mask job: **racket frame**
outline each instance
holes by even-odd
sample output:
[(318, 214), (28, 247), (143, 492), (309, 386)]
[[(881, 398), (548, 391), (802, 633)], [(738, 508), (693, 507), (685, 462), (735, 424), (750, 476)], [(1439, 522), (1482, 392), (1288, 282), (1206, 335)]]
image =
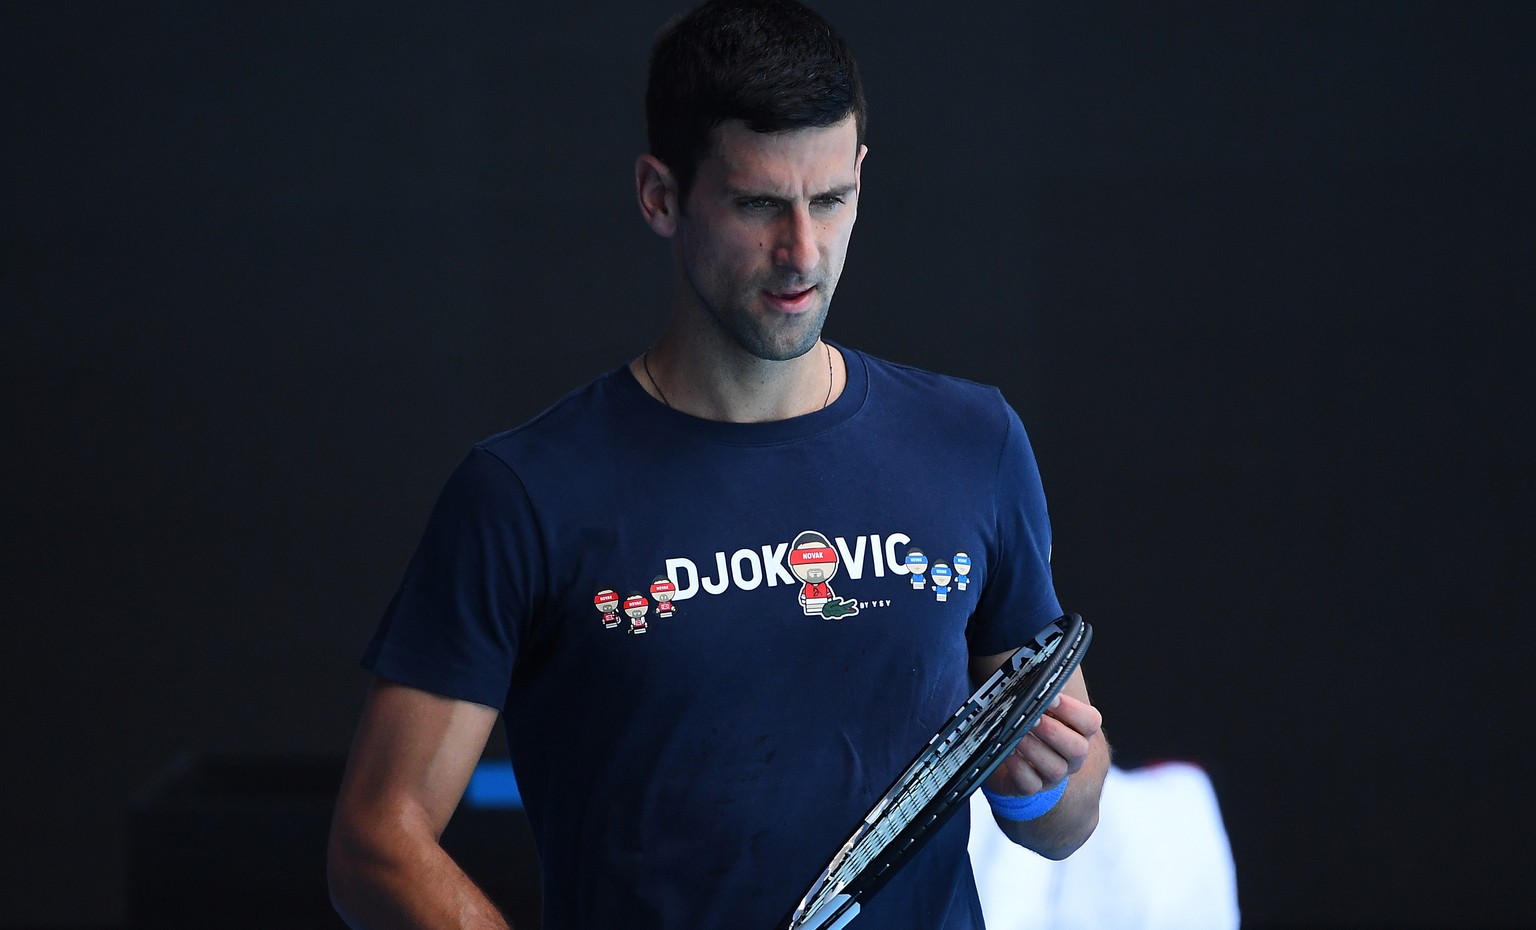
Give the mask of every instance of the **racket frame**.
[[(1073, 612), (1045, 626), (975, 690), (875, 804), (811, 886), (783, 926), (787, 930), (838, 930), (857, 914), (860, 902), (878, 891), (961, 806), (975, 789), (1000, 765), (1045, 712), (1081, 662), (1092, 635), (1092, 627)], [(928, 798), (923, 796), (927, 776), (951, 767), (940, 768), (960, 746), (967, 746), (966, 754)], [(876, 834), (888, 825), (887, 811), (894, 817), (915, 807), (906, 821), (882, 842)], [(855, 866), (852, 874), (841, 874), (849, 863)], [(850, 862), (856, 858), (867, 859), (861, 865)]]

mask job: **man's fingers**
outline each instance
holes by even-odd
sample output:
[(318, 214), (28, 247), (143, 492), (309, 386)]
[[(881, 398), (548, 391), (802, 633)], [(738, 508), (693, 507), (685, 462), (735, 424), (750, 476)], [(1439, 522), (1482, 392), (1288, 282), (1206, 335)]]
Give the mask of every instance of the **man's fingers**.
[(1092, 705), (1064, 693), (1054, 700), (1052, 705), (988, 781), (988, 785), (992, 790), (1011, 795), (1030, 795), (1052, 787), (1071, 774), (1080, 770), (1089, 754), (1091, 742), (1102, 726), (1102, 715)]
[(1042, 723), (1050, 719), (1058, 721), (1085, 737), (1090, 738), (1098, 733), (1102, 726), (1102, 716), (1098, 710), (1090, 704), (1068, 695), (1059, 695), (1052, 706), (1041, 719)]
[(1045, 789), (1047, 784), (1043, 776), (1033, 766), (1026, 757), (1017, 750), (1006, 757), (1001, 765), (986, 782), (989, 789), (1001, 794), (1016, 796), (1025, 796), (1035, 794)]
[(1057, 719), (1048, 716), (1043, 718), (1019, 744), (1015, 753), (1049, 780), (1064, 776), (1079, 769), (1089, 753), (1090, 739)]
[(1058, 745), (1039, 738), (1033, 730), (1020, 743), (1015, 752), (1016, 757), (1037, 775), (1043, 787), (1050, 787), (1081, 767), (1082, 759), (1073, 757), (1070, 752), (1064, 753)]

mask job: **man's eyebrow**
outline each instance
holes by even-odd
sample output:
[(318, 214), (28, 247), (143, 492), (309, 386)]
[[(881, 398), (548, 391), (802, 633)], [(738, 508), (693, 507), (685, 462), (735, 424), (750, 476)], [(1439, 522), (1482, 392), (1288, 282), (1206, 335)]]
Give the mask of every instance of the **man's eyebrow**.
[(727, 196), (733, 199), (756, 199), (780, 201), (787, 199), (779, 195), (760, 191), (755, 191), (728, 185), (726, 189)]
[[(778, 193), (763, 191), (755, 191), (727, 185), (726, 190), (728, 198), (740, 200), (764, 200), (776, 202), (787, 202), (795, 199)], [(809, 199), (814, 201), (830, 198), (845, 199), (856, 191), (856, 184), (850, 183), (819, 192), (811, 195)]]
[(856, 191), (856, 184), (850, 183), (845, 185), (839, 186), (822, 192), (813, 196), (812, 199), (819, 199), (832, 198), (845, 199)]

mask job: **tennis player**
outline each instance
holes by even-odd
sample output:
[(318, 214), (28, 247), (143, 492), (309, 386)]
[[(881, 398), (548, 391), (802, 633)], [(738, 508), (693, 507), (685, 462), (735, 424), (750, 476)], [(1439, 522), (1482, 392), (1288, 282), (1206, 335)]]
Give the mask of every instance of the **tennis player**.
[[(328, 856), (333, 901), (353, 928), (501, 928), (505, 920), (437, 842), (496, 723), (501, 719), (542, 862), (544, 930), (774, 928), (868, 809), (982, 679), (1062, 612), (1050, 579), (1050, 527), (1036, 463), (1021, 421), (995, 388), (892, 363), (821, 338), (860, 205), (866, 122), (863, 86), (850, 49), (821, 17), (792, 0), (720, 0), (668, 24), (654, 45), (646, 98), (649, 150), (634, 166), (641, 218), (671, 245), (670, 320), (651, 346), (525, 424), (477, 443), (447, 480), (400, 586), (363, 658), (377, 678), (366, 699), (337, 806)], [(1109, 751), (1079, 669), (1052, 711), (987, 783), (995, 818), (1010, 839), (1053, 859), (1071, 853), (1093, 832)], [(862, 908), (856, 928), (979, 929), (982, 917), (966, 851), (970, 819), (962, 813)], [(968, 566), (965, 586), (913, 585), (907, 554), (919, 550), (928, 562)], [(625, 455), (591, 455), (593, 443), (625, 443)]]

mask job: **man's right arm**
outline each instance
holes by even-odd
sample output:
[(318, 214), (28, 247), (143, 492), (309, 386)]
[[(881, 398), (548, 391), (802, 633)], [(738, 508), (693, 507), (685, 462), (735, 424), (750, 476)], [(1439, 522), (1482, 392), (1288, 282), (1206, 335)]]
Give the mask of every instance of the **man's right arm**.
[(377, 678), (367, 697), (334, 812), (328, 850), (328, 875), (332, 902), (353, 930), (507, 930), (506, 920), (441, 847), (439, 839), (461, 797), (495, 723), (498, 711), (475, 703), (447, 698)]

